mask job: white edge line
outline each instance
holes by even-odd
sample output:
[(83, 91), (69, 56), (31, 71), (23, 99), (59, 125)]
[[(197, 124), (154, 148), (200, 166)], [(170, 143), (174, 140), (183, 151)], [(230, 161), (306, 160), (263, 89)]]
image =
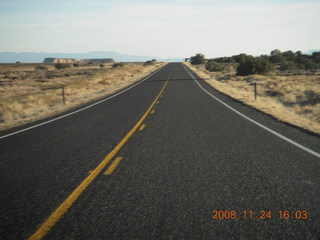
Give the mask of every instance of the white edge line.
[(200, 88), (213, 98), (228, 108), (242, 117), (246, 119), (256, 125), (262, 128), (276, 136), (293, 145), (315, 156), (316, 157), (320, 158), (320, 153), (314, 151), (290, 139), (267, 127), (236, 110), (224, 102), (213, 95), (204, 88), (201, 85), (194, 77), (186, 67), (184, 66), (187, 71), (192, 78), (193, 78)]
[(165, 64), (165, 65), (158, 69), (154, 72), (138, 82), (131, 86), (115, 94), (104, 99), (94, 103), (82, 108), (72, 112), (53, 119), (43, 122), (39, 124), (26, 128), (20, 130), (6, 135), (0, 136), (0, 139), (3, 139), (13, 135), (27, 131), (40, 126), (45, 125), (47, 124), (58, 120), (64, 118), (82, 111), (92, 107), (106, 101), (123, 93), (140, 84), (155, 74), (166, 66), (168, 64)]

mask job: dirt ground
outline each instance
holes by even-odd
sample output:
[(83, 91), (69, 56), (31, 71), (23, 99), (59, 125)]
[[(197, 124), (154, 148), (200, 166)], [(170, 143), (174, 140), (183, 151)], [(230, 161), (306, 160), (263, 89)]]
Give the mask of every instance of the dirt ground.
[[(160, 67), (165, 63), (154, 63), (147, 65), (143, 63), (124, 63), (124, 66), (116, 67), (112, 67), (113, 63), (105, 63), (101, 67), (99, 63), (87, 64), (69, 68), (57, 70), (53, 64), (46, 64), (42, 63), (36, 64), (17, 63), (13, 64), (0, 64), (0, 130), (6, 129), (48, 117), (67, 110), (84, 103), (109, 95), (126, 87), (138, 81)], [(41, 66), (46, 69), (40, 70), (36, 70)], [(64, 92), (64, 101), (63, 98), (63, 90)]]
[[(281, 121), (286, 122), (305, 129), (315, 133), (320, 134), (320, 72), (307, 72), (296, 75), (291, 73), (285, 74), (275, 73), (268, 75), (251, 75), (243, 77), (235, 75), (235, 71), (215, 72), (208, 72), (203, 65), (194, 66), (188, 63), (184, 63), (216, 89), (244, 103), (271, 115)], [(257, 85), (257, 99), (254, 98), (254, 81)]]

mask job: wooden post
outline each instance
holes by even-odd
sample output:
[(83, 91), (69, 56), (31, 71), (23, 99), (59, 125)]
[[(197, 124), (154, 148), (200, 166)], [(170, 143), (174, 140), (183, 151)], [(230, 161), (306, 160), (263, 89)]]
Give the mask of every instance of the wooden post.
[(254, 81), (254, 98), (256, 101), (257, 97), (257, 83), (258, 82)]
[(65, 105), (66, 104), (65, 93), (65, 87), (66, 86), (62, 85), (62, 92), (63, 104)]

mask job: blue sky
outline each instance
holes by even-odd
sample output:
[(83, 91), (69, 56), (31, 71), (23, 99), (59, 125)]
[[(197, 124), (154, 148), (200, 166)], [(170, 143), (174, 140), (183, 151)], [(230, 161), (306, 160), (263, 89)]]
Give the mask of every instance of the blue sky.
[(114, 51), (125, 54), (146, 55), (166, 58), (173, 57), (188, 57), (199, 52), (203, 53), (208, 57), (227, 56), (244, 52), (255, 55), (270, 53), (272, 49), (303, 51), (320, 48), (320, 0), (303, 1), (299, 0), (166, 0), (119, 0), (115, 1), (99, 0), (0, 0), (0, 51), (31, 52), (65, 52)]

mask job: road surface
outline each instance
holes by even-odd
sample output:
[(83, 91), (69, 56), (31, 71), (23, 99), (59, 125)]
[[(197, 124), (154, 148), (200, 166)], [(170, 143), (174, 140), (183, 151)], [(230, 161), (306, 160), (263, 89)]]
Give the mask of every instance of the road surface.
[(320, 137), (280, 122), (267, 115), (246, 106), (216, 91), (179, 63), (170, 63), (131, 89), (81, 111), (25, 131), (19, 132), (22, 128), (1, 133), (0, 146), (1, 232), (0, 239), (196, 239), (320, 239)]

